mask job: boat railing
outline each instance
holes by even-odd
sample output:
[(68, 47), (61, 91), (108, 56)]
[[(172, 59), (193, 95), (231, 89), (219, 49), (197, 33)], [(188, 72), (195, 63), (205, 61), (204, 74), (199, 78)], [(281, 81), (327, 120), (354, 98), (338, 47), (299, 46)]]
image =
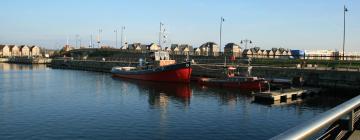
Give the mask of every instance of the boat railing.
[[(332, 126), (334, 127), (328, 129), (328, 131), (331, 131), (337, 127), (338, 127), (338, 125), (334, 125), (336, 121), (337, 122), (346, 117), (348, 117), (347, 123), (347, 132), (352, 132), (354, 129), (354, 124), (357, 120), (356, 121), (355, 116), (357, 116), (360, 114), (358, 110), (359, 110), (360, 102), (360, 95), (347, 101), (323, 113), (308, 121), (288, 130), (272, 138), (274, 140), (286, 140), (305, 139), (312, 138), (317, 134), (324, 131), (327, 127)], [(326, 139), (324, 135), (325, 135), (329, 132), (325, 132), (319, 139)]]

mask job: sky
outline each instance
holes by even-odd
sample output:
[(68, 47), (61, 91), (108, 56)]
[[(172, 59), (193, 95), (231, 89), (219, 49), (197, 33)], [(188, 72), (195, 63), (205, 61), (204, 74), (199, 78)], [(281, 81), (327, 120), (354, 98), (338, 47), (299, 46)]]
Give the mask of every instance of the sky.
[[(206, 42), (211, 41), (219, 44), (220, 24), (220, 18), (224, 17), (222, 37), (222, 46), (230, 42), (238, 43), (242, 40), (249, 39), (257, 46), (264, 49), (269, 49), (275, 47), (280, 47), (292, 49), (313, 50), (329, 49), (334, 50), (342, 50), (343, 22), (343, 9), (345, 4), (349, 10), (346, 14), (346, 52), (360, 52), (360, 0), (355, 0), (96, 0), (1, 0), (0, 17), (0, 44), (33, 44), (48, 48), (58, 49), (65, 45), (68, 37), (70, 44), (75, 46), (77, 34), (83, 46), (89, 46), (92, 34), (94, 40), (98, 34), (98, 30), (102, 29), (101, 38), (103, 45), (115, 46), (116, 36), (114, 30), (125, 26), (124, 37), (128, 43), (139, 42), (147, 44), (152, 42), (158, 43), (159, 23), (162, 22), (168, 33), (168, 45), (172, 43), (189, 44), (197, 47)], [(120, 43), (120, 30), (117, 38)]]

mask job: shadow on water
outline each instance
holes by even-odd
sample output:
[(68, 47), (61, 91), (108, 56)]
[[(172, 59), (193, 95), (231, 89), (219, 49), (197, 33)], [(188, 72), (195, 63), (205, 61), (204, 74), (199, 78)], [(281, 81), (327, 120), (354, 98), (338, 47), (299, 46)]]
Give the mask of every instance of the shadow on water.
[(161, 82), (145, 81), (141, 80), (125, 79), (113, 78), (115, 80), (119, 80), (119, 81), (135, 85), (141, 93), (147, 93), (149, 98), (148, 100), (149, 104), (153, 107), (162, 107), (167, 106), (169, 100), (175, 101), (182, 104), (185, 107), (190, 105), (190, 99), (192, 95), (192, 91), (189, 84), (179, 83), (169, 83)]

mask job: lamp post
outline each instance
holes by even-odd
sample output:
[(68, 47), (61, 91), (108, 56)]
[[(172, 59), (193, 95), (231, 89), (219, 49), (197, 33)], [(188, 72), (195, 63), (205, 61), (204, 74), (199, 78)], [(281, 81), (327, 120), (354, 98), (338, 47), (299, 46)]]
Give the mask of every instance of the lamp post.
[(118, 48), (118, 30), (116, 29), (114, 30), (115, 34), (115, 39), (116, 37), (115, 42), (115, 48)]
[(75, 48), (78, 48), (79, 35), (77, 34), (74, 36), (76, 37), (75, 40), (76, 43)]
[(90, 38), (90, 48), (93, 48), (93, 37), (91, 33)]
[(222, 17), (221, 16), (220, 29), (220, 45), (219, 43), (220, 47), (220, 51), (222, 47), (222, 28), (223, 22), (226, 20)]
[(252, 44), (252, 41), (247, 39), (244, 40), (241, 40), (240, 44), (244, 44), (245, 42), (245, 49), (247, 49), (248, 42), (250, 44)]
[(343, 55), (342, 58), (343, 56), (343, 60), (345, 60), (345, 37), (346, 33), (345, 35), (346, 31), (346, 13), (348, 10), (344, 4), (344, 8), (343, 15), (344, 13), (344, 17), (343, 21), (344, 19), (343, 23), (344, 21), (343, 26), (343, 53), (342, 51)]
[(101, 36), (100, 38), (102, 31), (102, 29), (99, 29), (98, 32), (98, 39), (97, 37), (98, 48), (100, 48), (100, 46), (101, 40), (100, 42), (101, 38)]
[(125, 28), (125, 26), (122, 26), (121, 31), (121, 47), (124, 45), (123, 40), (123, 36)]

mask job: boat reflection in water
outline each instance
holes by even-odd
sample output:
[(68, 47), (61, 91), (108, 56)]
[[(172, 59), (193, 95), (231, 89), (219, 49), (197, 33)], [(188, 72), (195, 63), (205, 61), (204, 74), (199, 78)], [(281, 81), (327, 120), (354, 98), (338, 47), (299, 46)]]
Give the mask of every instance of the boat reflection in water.
[(144, 81), (140, 80), (124, 79), (112, 78), (115, 79), (120, 80), (123, 82), (125, 82), (133, 84), (137, 86), (140, 93), (147, 93), (149, 98), (148, 101), (152, 108), (153, 107), (166, 107), (169, 103), (169, 101), (174, 101), (174, 104), (181, 104), (185, 107), (189, 106), (190, 104), (190, 100), (192, 93), (191, 89), (189, 84), (185, 83), (168, 83), (162, 82)]

